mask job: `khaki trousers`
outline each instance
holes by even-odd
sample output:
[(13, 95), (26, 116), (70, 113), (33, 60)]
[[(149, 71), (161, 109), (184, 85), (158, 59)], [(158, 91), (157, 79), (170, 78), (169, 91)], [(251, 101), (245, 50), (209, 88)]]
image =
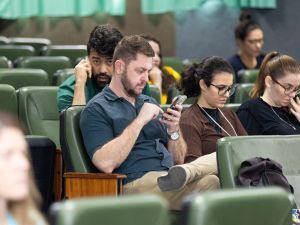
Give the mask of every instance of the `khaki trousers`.
[(129, 183), (123, 186), (123, 194), (141, 194), (148, 193), (157, 194), (161, 196), (166, 199), (169, 203), (170, 209), (178, 210), (181, 206), (182, 199), (187, 195), (193, 192), (200, 192), (202, 191), (218, 189), (220, 186), (218, 177), (214, 174), (217, 174), (217, 170), (216, 157), (215, 153), (214, 153), (200, 157), (192, 162), (187, 164), (180, 165), (187, 168), (190, 172), (187, 184), (181, 189), (176, 191), (172, 191), (162, 192), (157, 184), (157, 177), (163, 176), (167, 174), (167, 171), (154, 171), (146, 173), (144, 176)]

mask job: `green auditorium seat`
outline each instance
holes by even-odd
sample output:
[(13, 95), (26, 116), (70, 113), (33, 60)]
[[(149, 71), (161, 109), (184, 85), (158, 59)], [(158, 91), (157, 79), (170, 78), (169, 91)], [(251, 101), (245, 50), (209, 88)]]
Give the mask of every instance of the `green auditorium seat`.
[(222, 188), (237, 188), (236, 177), (239, 168), (242, 161), (255, 157), (270, 158), (280, 163), (283, 167), (283, 172), (289, 182), (294, 188), (294, 194), (296, 203), (300, 206), (300, 165), (299, 161), (300, 157), (299, 145), (300, 141), (300, 135), (293, 135), (289, 136), (283, 135), (269, 135), (267, 136), (250, 136), (230, 137), (226, 137), (218, 140), (217, 147), (217, 159), (219, 172), (219, 176)]
[(49, 84), (53, 84), (53, 75), (57, 70), (62, 69), (69, 68), (71, 67), (71, 63), (69, 58), (64, 56), (35, 56), (31, 57), (22, 57), (21, 59), (17, 60), (17, 67), (22, 68), (27, 68), (42, 69), (47, 72), (49, 80)]
[(50, 223), (53, 225), (123, 225), (168, 225), (168, 214), (167, 203), (161, 197), (152, 195), (133, 195), (131, 196), (124, 196), (116, 198), (109, 197), (95, 198), (85, 198), (60, 202), (53, 205), (50, 210)]
[(49, 84), (48, 77), (47, 73), (43, 70), (39, 69), (14, 68), (10, 69), (0, 69), (0, 84), (8, 84), (14, 87), (16, 90), (22, 87), (29, 86), (45, 86)]
[(53, 85), (58, 86), (59, 86), (67, 79), (71, 76), (74, 75), (74, 68), (68, 68), (66, 69), (61, 69), (56, 71), (53, 76)]
[(17, 101), (16, 90), (11, 85), (5, 84), (0, 84), (0, 111), (3, 112), (13, 113), (16, 117), (18, 115), (17, 108)]
[(0, 56), (0, 68), (9, 68), (9, 63), (8, 59), (4, 56)]
[(253, 83), (245, 83), (241, 84), (237, 84), (235, 92), (233, 96), (232, 97), (232, 103), (242, 103), (250, 99), (250, 95), (249, 94), (254, 85)]
[(12, 45), (8, 44), (10, 45), (0, 45), (0, 55), (3, 56), (4, 56), (13, 62), (19, 57), (26, 56), (33, 56), (35, 51), (33, 47), (29, 45)]
[(4, 36), (0, 36), (0, 45), (4, 45), (9, 43), (9, 39), (8, 38)]
[[(182, 90), (181, 92), (178, 88), (174, 87), (171, 87), (170, 89), (169, 87), (167, 99), (167, 104), (171, 104), (173, 99), (178, 95), (182, 95), (184, 94)], [(190, 97), (185, 100), (184, 104), (191, 104), (195, 103), (195, 102), (197, 98), (198, 97)]]
[(235, 112), (236, 112), (238, 108), (239, 108), (241, 104), (239, 103), (226, 103), (225, 106), (225, 108), (228, 108)]
[(222, 190), (200, 193), (196, 193), (189, 196), (184, 200), (182, 210), (182, 225), (291, 225), (291, 215), (292, 203), (290, 202), (288, 194), (284, 190), (277, 187), (246, 189), (230, 190)]
[(56, 144), (57, 148), (60, 148), (59, 135), (59, 113), (57, 107), (56, 99), (57, 93), (57, 87), (24, 87), (19, 90), (17, 94), (18, 98), (18, 102), (19, 110), (18, 108), (20, 122), (21, 120), (24, 126), (26, 134), (31, 135), (38, 135), (45, 136), (49, 138)]
[(153, 97), (160, 105), (161, 101), (161, 96), (159, 88), (157, 85), (148, 85), (150, 86), (150, 89), (151, 97)]
[(75, 67), (77, 58), (87, 56), (87, 52), (86, 47), (85, 45), (49, 45), (51, 46), (46, 46), (42, 48), (42, 55), (47, 56), (65, 56), (69, 58), (72, 64), (72, 67)]
[(42, 47), (47, 46), (48, 46), (52, 43), (51, 42), (49, 39), (43, 38), (38, 38), (20, 37), (11, 37), (13, 38), (9, 38), (9, 43), (15, 45), (28, 45), (32, 46), (35, 50), (35, 54), (36, 56), (40, 55)]
[(239, 71), (237, 76), (238, 76), (239, 83), (254, 83), (258, 74), (259, 70), (257, 69), (254, 69), (250, 70), (243, 70)]
[(175, 70), (179, 73), (181, 73), (183, 70), (185, 66), (184, 65), (181, 59), (180, 59), (176, 57), (163, 57), (162, 59), (163, 65), (172, 67)]
[(66, 167), (66, 173), (64, 174), (65, 180), (65, 194), (66, 198), (70, 198), (87, 196), (110, 195), (118, 195), (122, 193), (122, 179), (126, 177), (125, 175), (100, 173), (93, 165), (85, 149), (81, 133), (79, 124), (81, 111), (83, 110), (84, 106), (72, 106), (63, 111), (60, 116), (60, 140), (64, 162)]

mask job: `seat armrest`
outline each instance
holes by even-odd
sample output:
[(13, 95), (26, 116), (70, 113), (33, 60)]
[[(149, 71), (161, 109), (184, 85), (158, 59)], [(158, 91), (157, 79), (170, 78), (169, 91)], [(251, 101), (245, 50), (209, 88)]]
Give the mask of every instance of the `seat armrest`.
[(92, 173), (66, 172), (68, 173), (64, 173), (65, 185), (65, 197), (68, 199), (81, 197), (96, 196), (116, 196), (122, 194), (122, 181), (127, 175), (119, 174), (93, 173)]

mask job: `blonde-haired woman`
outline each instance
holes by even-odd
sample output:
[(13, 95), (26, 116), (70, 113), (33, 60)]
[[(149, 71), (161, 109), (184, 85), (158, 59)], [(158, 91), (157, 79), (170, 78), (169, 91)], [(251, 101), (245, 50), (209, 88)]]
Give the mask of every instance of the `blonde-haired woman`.
[(45, 221), (37, 208), (36, 202), (39, 200), (39, 195), (33, 181), (31, 168), (28, 156), (27, 144), (23, 133), (17, 121), (8, 115), (2, 114), (0, 116), (0, 174), (1, 178), (0, 193), (0, 199), (1, 203), (0, 212), (0, 225), (44, 225)]
[(270, 52), (265, 58), (262, 64), (255, 84), (250, 94), (253, 99), (250, 100), (242, 104), (237, 112), (238, 116), (244, 127), (249, 135), (285, 135), (300, 134), (300, 99), (296, 96), (300, 89), (300, 67), (297, 61), (290, 56), (281, 54), (277, 52)]

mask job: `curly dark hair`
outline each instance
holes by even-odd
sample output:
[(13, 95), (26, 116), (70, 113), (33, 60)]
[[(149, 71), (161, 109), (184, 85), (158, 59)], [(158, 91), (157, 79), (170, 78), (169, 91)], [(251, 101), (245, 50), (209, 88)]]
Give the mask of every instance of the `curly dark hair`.
[(208, 87), (210, 86), (212, 81), (215, 74), (221, 72), (227, 72), (231, 74), (235, 73), (234, 72), (232, 66), (224, 59), (220, 57), (216, 56), (212, 56), (204, 59), (199, 63), (195, 63), (185, 69), (181, 74), (182, 78), (181, 87), (184, 91), (184, 94), (188, 97), (196, 97), (200, 95), (201, 93), (199, 82), (202, 78)]
[(104, 25), (98, 25), (91, 31), (87, 45), (87, 49), (88, 55), (89, 55), (92, 49), (94, 50), (100, 55), (104, 56), (108, 58), (112, 58), (115, 48), (119, 41), (123, 38), (123, 34), (117, 29), (108, 24)]

